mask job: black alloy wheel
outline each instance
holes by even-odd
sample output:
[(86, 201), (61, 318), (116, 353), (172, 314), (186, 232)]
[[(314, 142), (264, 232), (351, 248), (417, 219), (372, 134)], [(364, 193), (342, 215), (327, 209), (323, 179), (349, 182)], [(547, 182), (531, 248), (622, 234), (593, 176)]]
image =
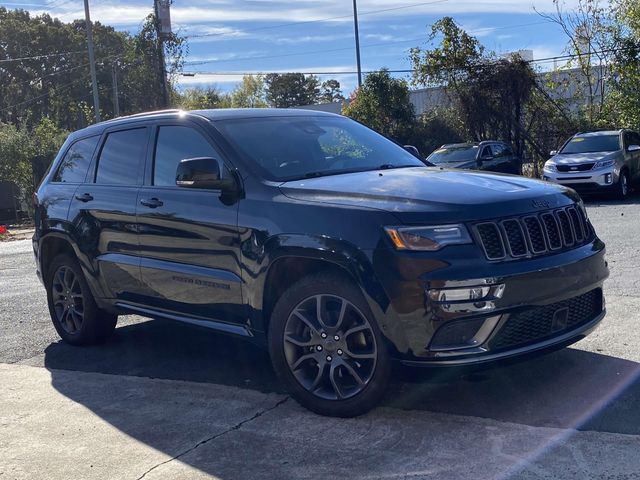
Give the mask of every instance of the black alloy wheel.
[(61, 338), (66, 342), (73, 345), (95, 345), (103, 342), (111, 336), (117, 324), (117, 315), (106, 311), (99, 308), (88, 285), (77, 260), (68, 254), (59, 254), (50, 264), (45, 277), (45, 284), (47, 288), (47, 298), (50, 315), (54, 326)]
[(343, 417), (352, 417), (366, 413), (377, 405), (385, 393), (391, 374), (391, 358), (383, 336), (364, 296), (358, 285), (346, 276), (329, 272), (308, 275), (289, 287), (278, 300), (271, 314), (268, 329), (269, 352), (275, 372), (287, 389), (300, 404), (313, 412), (323, 415)]
[(285, 326), (284, 351), (288, 366), (296, 379), (303, 388), (321, 398), (329, 400), (339, 400), (349, 398), (359, 393), (367, 386), (375, 371), (377, 355), (377, 344), (371, 325), (358, 308), (346, 299), (336, 295), (315, 295), (300, 302), (292, 311)]
[(58, 268), (53, 275), (52, 284), (52, 293), (53, 305), (57, 321), (66, 333), (73, 335), (78, 333), (81, 329), (84, 321), (84, 307), (85, 303), (82, 291), (78, 277), (70, 267), (63, 265)]

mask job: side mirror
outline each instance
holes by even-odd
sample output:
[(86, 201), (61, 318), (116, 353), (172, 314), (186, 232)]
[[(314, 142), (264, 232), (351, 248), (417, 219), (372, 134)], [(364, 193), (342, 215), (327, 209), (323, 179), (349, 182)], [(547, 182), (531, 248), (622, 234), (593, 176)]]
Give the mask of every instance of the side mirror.
[(484, 155), (479, 158), (479, 163), (484, 163), (482, 162), (490, 161), (494, 159), (494, 156), (489, 154), (490, 155)]
[(415, 156), (420, 159), (422, 159), (422, 157), (419, 151), (415, 146), (411, 145), (404, 145), (404, 149)]
[(630, 144), (627, 150), (630, 152), (640, 151), (640, 145), (634, 144), (631, 145)]
[(215, 159), (206, 157), (194, 158), (184, 159), (179, 162), (176, 172), (176, 185), (182, 187), (191, 188), (206, 189), (225, 190), (231, 188), (234, 184), (233, 179), (223, 178), (221, 165), (219, 161)]
[(550, 156), (554, 156), (557, 155), (558, 151), (557, 153), (557, 150), (554, 150), (550, 151)]

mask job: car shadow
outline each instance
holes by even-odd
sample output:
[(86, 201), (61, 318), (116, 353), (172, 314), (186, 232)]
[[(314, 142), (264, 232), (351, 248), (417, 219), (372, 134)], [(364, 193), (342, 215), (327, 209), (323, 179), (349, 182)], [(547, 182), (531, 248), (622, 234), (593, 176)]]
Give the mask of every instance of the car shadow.
[[(480, 417), (528, 425), (634, 434), (640, 433), (640, 363), (576, 349), (569, 348), (518, 363), (474, 371), (452, 368), (398, 369), (381, 405), (410, 410), (424, 410), (466, 416)], [(277, 381), (266, 352), (245, 341), (217, 334), (201, 328), (157, 320), (119, 327), (110, 341), (100, 347), (78, 348), (59, 342), (46, 347), (44, 365), (51, 373), (53, 386), (63, 394), (93, 410), (90, 397), (82, 395), (77, 398), (68, 381), (56, 382), (56, 375), (61, 371), (68, 370), (197, 382), (233, 386), (266, 392), (284, 393)], [(136, 431), (126, 431), (136, 439)]]

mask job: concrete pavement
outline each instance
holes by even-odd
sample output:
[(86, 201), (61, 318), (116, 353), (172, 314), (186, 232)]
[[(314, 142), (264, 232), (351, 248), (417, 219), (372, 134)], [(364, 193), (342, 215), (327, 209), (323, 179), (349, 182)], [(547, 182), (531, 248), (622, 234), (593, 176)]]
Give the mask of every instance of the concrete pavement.
[(640, 444), (638, 436), (531, 426), (472, 417), (382, 408), (358, 419), (344, 420), (319, 417), (302, 409), (285, 396), (210, 384), (45, 369), (21, 365), (0, 365), (0, 379), (5, 387), (0, 392), (0, 478), (171, 479), (213, 478), (232, 479), (395, 478), (636, 478), (640, 475), (638, 455)]

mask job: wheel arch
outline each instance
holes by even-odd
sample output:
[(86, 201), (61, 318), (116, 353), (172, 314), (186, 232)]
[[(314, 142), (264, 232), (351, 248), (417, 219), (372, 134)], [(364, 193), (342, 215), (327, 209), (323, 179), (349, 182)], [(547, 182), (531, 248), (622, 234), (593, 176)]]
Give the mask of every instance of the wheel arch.
[[(372, 251), (362, 250), (347, 242), (323, 237), (313, 238), (306, 236), (299, 237), (288, 235), (278, 239), (274, 238), (265, 244), (265, 255), (268, 259), (267, 267), (253, 287), (253, 297), (248, 300), (254, 311), (259, 313), (253, 322), (256, 328), (263, 332), (267, 331), (272, 310), (280, 296), (293, 284), (304, 277), (314, 273), (329, 272), (353, 282), (363, 294), (381, 328), (385, 310), (388, 305), (389, 300), (374, 273), (371, 259)], [(268, 245), (273, 245), (274, 249), (269, 249)]]

